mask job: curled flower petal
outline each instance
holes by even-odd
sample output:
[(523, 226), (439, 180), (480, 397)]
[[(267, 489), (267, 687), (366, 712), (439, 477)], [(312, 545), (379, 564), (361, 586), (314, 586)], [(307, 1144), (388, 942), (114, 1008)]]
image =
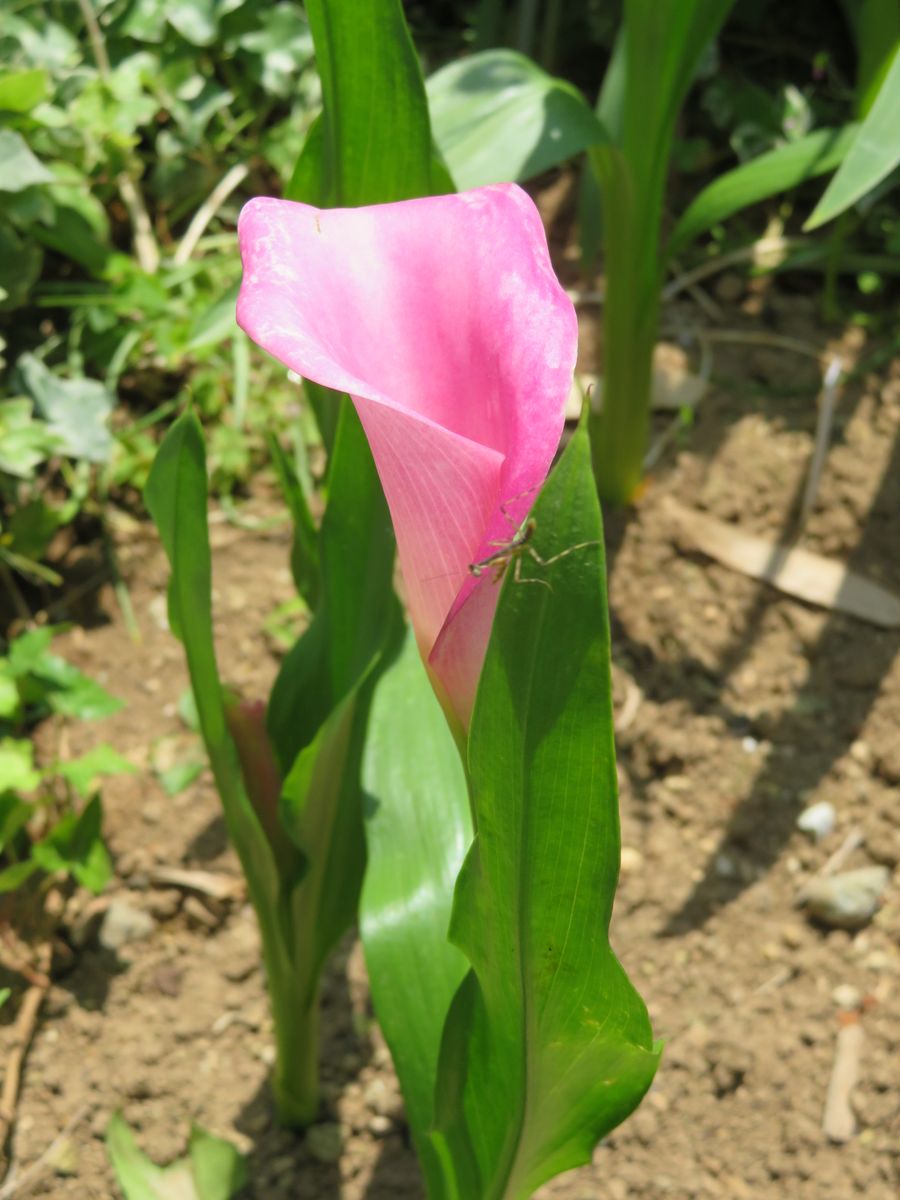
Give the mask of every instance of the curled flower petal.
[(577, 327), (574, 309), (552, 272), (542, 225), (531, 199), (515, 185), (499, 185), (466, 193), (353, 209), (322, 209), (263, 197), (247, 203), (238, 226), (245, 273), (238, 302), (238, 322), (254, 340), (300, 375), (351, 395), (369, 440), (394, 523), (410, 613), (422, 654), (444, 698), (464, 726), (468, 723), (497, 597), (496, 583), (487, 573), (473, 578), (468, 569), (510, 540), (544, 479), (558, 444), (576, 353)]

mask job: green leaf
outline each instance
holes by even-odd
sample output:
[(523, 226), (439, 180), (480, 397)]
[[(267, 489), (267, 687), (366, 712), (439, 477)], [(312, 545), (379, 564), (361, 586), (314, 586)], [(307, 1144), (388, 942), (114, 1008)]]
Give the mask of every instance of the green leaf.
[(604, 404), (590, 419), (595, 475), (600, 496), (620, 504), (631, 500), (640, 484), (649, 426), (652, 351), (655, 344), (662, 266), (660, 251), (661, 223), (673, 136), (681, 105), (696, 74), (703, 52), (716, 34), (735, 0), (695, 0), (691, 3), (660, 3), (656, 0), (625, 0), (622, 48), (615, 51), (616, 70), (624, 71), (624, 85), (603, 97), (604, 110), (617, 125), (615, 142), (591, 147), (588, 154), (602, 193), (606, 289), (604, 308)]
[(197, 1192), (197, 1200), (228, 1200), (248, 1182), (248, 1175), (244, 1158), (230, 1142), (213, 1136), (195, 1124), (191, 1132), (189, 1151), (192, 1172)]
[(159, 449), (145, 489), (145, 501), (158, 530), (170, 564), (169, 607), (170, 627), (184, 644), (200, 728), (214, 774), (231, 838), (241, 860), (266, 938), (277, 885), (271, 847), (244, 788), (236, 750), (227, 729), (224, 703), (213, 641), (211, 562), (207, 516), (208, 488), (202, 430), (194, 413), (186, 412), (170, 428)]
[(42, 250), (30, 238), (22, 238), (7, 220), (0, 218), (0, 311), (13, 310), (23, 305), (40, 275), (43, 258)]
[(0, 73), (0, 111), (20, 113), (27, 113), (46, 97), (48, 78), (46, 71), (38, 69)]
[(843, 0), (845, 15), (853, 31), (857, 46), (857, 69), (856, 86), (858, 115), (864, 117), (871, 108), (886, 74), (895, 50), (900, 42), (900, 6), (896, 0)]
[(900, 164), (900, 47), (898, 47), (876, 97), (841, 165), (803, 228), (809, 232), (833, 219), (867, 194)]
[(216, 0), (169, 0), (165, 7), (167, 19), (174, 29), (187, 41), (193, 45), (203, 47), (211, 45), (215, 41), (218, 31), (218, 22), (216, 10)]
[(27, 353), (18, 358), (16, 365), (28, 393), (34, 401), (36, 412), (47, 422), (48, 430), (59, 439), (60, 452), (73, 458), (99, 463), (108, 462), (114, 444), (108, 421), (115, 403), (115, 398), (100, 381), (86, 378), (64, 379), (52, 373), (33, 354)]
[(0, 894), (4, 894), (17, 891), (27, 879), (39, 869), (39, 864), (31, 858), (22, 862), (16, 863), (0, 871)]
[(80, 757), (58, 764), (55, 769), (58, 774), (69, 781), (77, 793), (83, 797), (88, 795), (101, 777), (127, 773), (132, 774), (137, 771), (137, 767), (108, 744), (102, 742)]
[(0, 742), (0, 792), (32, 792), (39, 786), (42, 779), (42, 772), (34, 767), (34, 748), (31, 742), (23, 739), (3, 738)]
[[(442, 1029), (452, 999), (467, 969), (464, 957), (447, 939), (454, 883), (472, 836), (466, 781), (459, 754), (420, 658), (414, 637), (407, 627), (401, 651), (379, 680), (372, 707), (363, 765), (363, 785), (366, 797), (366, 839), (368, 860), (360, 906), (360, 925), (375, 1011), (389, 1047), (402, 1088), (406, 1114), (432, 1200), (445, 1195), (442, 1168), (427, 1135), (434, 1118), (434, 1094)], [(417, 982), (410, 987), (411, 971)]]
[[(34, 811), (34, 807), (24, 801), (13, 791), (3, 790), (0, 794), (0, 853), (4, 850), (29, 819)], [(0, 745), (0, 761), (5, 751)], [(4, 786), (0, 781), (0, 787)]]
[(102, 839), (102, 809), (99, 795), (94, 795), (79, 815), (73, 812), (66, 814), (42, 841), (32, 847), (32, 860), (50, 874), (61, 870), (69, 873), (83, 886), (96, 893), (101, 892), (112, 876), (112, 868), (108, 853)]
[(0, 1009), (5, 1005), (12, 993), (10, 987), (0, 988)]
[(328, 483), (329, 502), (320, 528), (318, 553), (321, 573), (321, 600), (312, 621), (284, 661), (270, 698), (268, 725), (283, 772), (289, 772), (299, 751), (311, 744), (329, 715), (369, 674), (384, 649), (392, 612), (393, 535), (388, 510), (359, 418), (346, 399), (340, 403), (338, 427), (331, 456)]
[(853, 124), (841, 128), (816, 130), (797, 140), (778, 147), (721, 175), (696, 196), (682, 215), (671, 235), (665, 253), (666, 259), (672, 258), (699, 235), (743, 209), (762, 200), (794, 188), (806, 180), (834, 170), (841, 162), (852, 144), (858, 127)]
[(91, 679), (70, 663), (54, 655), (45, 655), (36, 671), (35, 685), (43, 691), (43, 699), (53, 712), (83, 720), (95, 720), (115, 713), (123, 707), (123, 702), (109, 693), (103, 686)]
[(606, 139), (605, 131), (580, 92), (568, 82), (549, 75), (524, 55), (508, 50), (490, 50), (446, 65), (428, 79), (427, 87), (434, 137), (458, 189), (466, 189), (498, 182), (527, 180), (583, 151), (589, 145)]
[[(373, 204), (427, 195), (432, 191), (431, 139), (427, 102), (418, 58), (409, 33), (400, 0), (307, 0), (305, 7), (316, 50), (316, 59), (322, 85), (324, 109), (320, 135), (310, 133), (304, 151), (321, 155), (321, 173), (314, 172), (302, 152), (300, 173), (287, 188), (286, 196), (322, 206)], [(301, 193), (301, 180), (307, 189), (315, 182), (317, 194)]]
[(61, 448), (61, 439), (50, 431), (45, 423), (33, 418), (33, 403), (27, 398), (22, 397), (0, 402), (0, 471), (25, 479), (31, 478), (36, 467)]
[(225, 292), (211, 307), (200, 312), (192, 324), (191, 332), (185, 349), (191, 351), (215, 345), (238, 332), (235, 316), (235, 308), (240, 284), (236, 283)]
[(115, 1113), (106, 1128), (107, 1152), (126, 1200), (230, 1200), (248, 1181), (245, 1159), (230, 1142), (214, 1137), (197, 1126), (192, 1127), (188, 1156), (162, 1168), (158, 1167), (139, 1149), (133, 1135), (121, 1114)]
[(455, 1175), (456, 1196), (493, 1200), (526, 1200), (545, 1179), (589, 1160), (595, 1143), (634, 1109), (651, 1082), (658, 1061), (646, 1009), (611, 950), (608, 939), (620, 854), (602, 532), (585, 431), (581, 428), (571, 442), (533, 509), (535, 559), (527, 550), (507, 572), (481, 677), (469, 737), (469, 772), (476, 837), (457, 884), (450, 938), (464, 951), (473, 968), (456, 997), (445, 1030), (437, 1092), (436, 1148)]
[(32, 152), (23, 137), (18, 133), (9, 129), (0, 129), (0, 192), (18, 192), (30, 186), (52, 182), (54, 176)]
[(307, 498), (293, 463), (276, 437), (272, 435), (268, 440), (272, 464), (291, 515), (293, 530), (291, 553), (291, 571), (297, 591), (309, 608), (315, 608), (318, 599), (320, 584), (318, 553), (318, 531), (307, 502)]

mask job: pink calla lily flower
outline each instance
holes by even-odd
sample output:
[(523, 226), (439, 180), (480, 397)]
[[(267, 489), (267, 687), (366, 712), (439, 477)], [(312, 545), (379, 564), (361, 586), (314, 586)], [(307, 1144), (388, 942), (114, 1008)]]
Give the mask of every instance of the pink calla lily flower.
[(237, 309), (237, 321), (250, 337), (300, 376), (351, 395), (368, 438), (393, 520), (410, 615), (421, 652), (441, 701), (467, 729), (498, 595), (492, 572), (473, 576), (469, 569), (511, 538), (545, 478), (560, 439), (577, 346), (576, 312), (551, 269), (545, 235), (534, 202), (516, 185), (498, 185), (463, 193), (353, 209), (319, 210), (303, 204), (265, 198), (252, 199), (240, 214), (239, 235), (244, 271)]

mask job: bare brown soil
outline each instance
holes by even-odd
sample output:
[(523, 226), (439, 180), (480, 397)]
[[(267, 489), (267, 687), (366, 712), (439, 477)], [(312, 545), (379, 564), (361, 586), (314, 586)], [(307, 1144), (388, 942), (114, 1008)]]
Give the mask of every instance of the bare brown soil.
[[(893, 881), (874, 920), (856, 934), (814, 925), (795, 907), (798, 891), (855, 829), (863, 836), (848, 865), (885, 864), (895, 871), (900, 854), (900, 634), (798, 603), (688, 551), (665, 508), (667, 496), (774, 539), (791, 527), (812, 444), (821, 366), (783, 349), (716, 342), (712, 387), (691, 430), (664, 455), (637, 510), (608, 520), (623, 822), (623, 873), (612, 933), (615, 947), (648, 1002), (656, 1030), (668, 1046), (656, 1081), (640, 1111), (597, 1150), (593, 1165), (561, 1177), (539, 1194), (564, 1200), (713, 1197), (740, 1200), (893, 1200), (900, 1192), (900, 895)], [(324, 1129), (304, 1139), (275, 1128), (268, 1091), (271, 1033), (253, 916), (242, 900), (218, 901), (152, 882), (153, 868), (177, 866), (239, 878), (208, 773), (179, 797), (168, 799), (148, 767), (156, 740), (184, 734), (174, 707), (186, 684), (180, 649), (163, 627), (165, 566), (151, 530), (141, 525), (121, 537), (120, 553), (144, 640), (131, 642), (108, 590), (99, 595), (92, 625), (67, 634), (60, 649), (126, 701), (128, 707), (104, 723), (68, 731), (73, 753), (108, 739), (142, 769), (105, 786), (108, 837), (117, 871), (109, 894), (153, 915), (153, 933), (113, 954), (101, 950), (86, 924), (83, 946), (58, 954), (53, 983), (27, 1063), (12, 1145), (16, 1170), (23, 1174), (74, 1119), (66, 1141), (14, 1197), (97, 1200), (118, 1196), (101, 1141), (110, 1114), (120, 1107), (149, 1155), (162, 1162), (183, 1152), (191, 1120), (232, 1139), (251, 1156), (250, 1196), (260, 1200), (418, 1200), (422, 1195), (388, 1055), (371, 1016), (360, 946), (350, 937), (330, 970), (324, 998)], [(847, 386), (816, 507), (800, 540), (900, 592), (900, 360)], [(249, 694), (263, 695), (277, 663), (261, 623), (289, 592), (287, 528), (255, 533), (214, 524), (216, 598), (220, 654), (227, 676)], [(859, 1130), (846, 1144), (829, 1144), (820, 1125), (841, 1017), (834, 991), (844, 984), (868, 998), (859, 1082), (852, 1096)], [(771, 289), (744, 290), (729, 293), (726, 328), (786, 333), (824, 351), (812, 300)], [(813, 800), (829, 800), (838, 814), (834, 831), (818, 843), (796, 829), (797, 814)], [(7, 1054), (15, 999), (0, 1014), (0, 1056)], [(270, 515), (272, 501), (261, 496), (248, 511)], [(339, 1161), (329, 1160), (337, 1136), (344, 1146)]]

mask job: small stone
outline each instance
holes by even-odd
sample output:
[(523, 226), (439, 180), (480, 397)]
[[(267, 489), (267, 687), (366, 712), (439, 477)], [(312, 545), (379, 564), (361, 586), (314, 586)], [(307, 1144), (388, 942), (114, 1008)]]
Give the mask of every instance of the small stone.
[(890, 879), (890, 872), (885, 866), (871, 866), (813, 880), (801, 892), (799, 902), (806, 910), (809, 916), (832, 928), (845, 930), (861, 928), (873, 917), (878, 909), (881, 897)]
[(98, 939), (102, 947), (113, 952), (128, 944), (148, 938), (154, 931), (156, 923), (150, 914), (134, 907), (124, 900), (113, 899), (106, 910), (100, 927)]
[(148, 824), (153, 825), (159, 824), (163, 816), (163, 805), (157, 799), (150, 799), (143, 804), (141, 808), (141, 816), (143, 821)]
[(152, 890), (146, 901), (147, 911), (160, 920), (167, 920), (176, 916), (181, 906), (182, 894), (178, 889), (170, 888)]
[(623, 845), (621, 849), (621, 870), (622, 874), (628, 874), (636, 872), (643, 866), (644, 860), (643, 855), (635, 848)]
[(391, 1091), (381, 1078), (376, 1077), (366, 1085), (363, 1095), (364, 1104), (376, 1114), (384, 1116), (390, 1113), (394, 1107)]
[(798, 829), (819, 841), (826, 837), (833, 831), (836, 821), (836, 813), (833, 805), (827, 801), (820, 801), (804, 809), (797, 818), (796, 824)]
[(862, 1001), (862, 996), (859, 990), (852, 985), (846, 984), (842, 984), (835, 987), (832, 992), (832, 999), (836, 1006), (841, 1009), (847, 1011), (857, 1011), (861, 1007)]
[(375, 1137), (383, 1137), (388, 1135), (393, 1129), (393, 1123), (389, 1117), (381, 1115), (375, 1115), (368, 1121), (368, 1129)]
[(334, 1163), (340, 1158), (343, 1148), (343, 1140), (340, 1126), (334, 1123), (323, 1123), (309, 1127), (306, 1136), (306, 1145), (312, 1157), (322, 1163)]
[(797, 949), (802, 945), (804, 937), (802, 926), (795, 924), (790, 924), (782, 927), (780, 931), (781, 938), (785, 945), (792, 949)]
[(738, 873), (738, 867), (731, 858), (725, 853), (720, 853), (714, 858), (713, 867), (715, 873), (719, 878), (726, 879), (732, 879), (736, 877)]

